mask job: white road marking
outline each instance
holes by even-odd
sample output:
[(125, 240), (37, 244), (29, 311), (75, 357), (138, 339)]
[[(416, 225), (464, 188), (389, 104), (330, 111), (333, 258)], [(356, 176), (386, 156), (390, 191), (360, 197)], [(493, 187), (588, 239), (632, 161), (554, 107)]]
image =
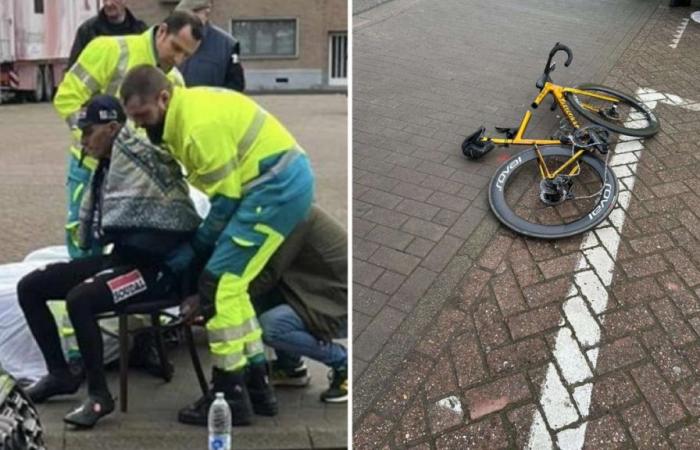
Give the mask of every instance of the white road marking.
[[(541, 391), (539, 404), (544, 416), (537, 410), (534, 415), (526, 448), (530, 450), (548, 450), (554, 448), (548, 428), (554, 431), (559, 448), (570, 450), (580, 450), (584, 445), (588, 414), (593, 387), (592, 383), (580, 384), (593, 376), (599, 354), (601, 314), (607, 310), (609, 288), (613, 279), (615, 260), (619, 246), (622, 230), (636, 177), (636, 171), (643, 147), (642, 140), (622, 135), (610, 164), (621, 182), (618, 203), (607, 220), (594, 230), (584, 235), (580, 249), (583, 254), (577, 264), (573, 282), (563, 307), (566, 321), (560, 324), (553, 353), (555, 361), (549, 364)], [(640, 88), (636, 94), (649, 109), (654, 109), (659, 102), (700, 112), (700, 103), (683, 99), (671, 94), (663, 94), (648, 88)], [(637, 122), (639, 117), (632, 117), (626, 125)]]
[(671, 44), (668, 46), (674, 49), (676, 49), (685, 30), (689, 22), (689, 18), (686, 18), (681, 21), (681, 23), (678, 27)]

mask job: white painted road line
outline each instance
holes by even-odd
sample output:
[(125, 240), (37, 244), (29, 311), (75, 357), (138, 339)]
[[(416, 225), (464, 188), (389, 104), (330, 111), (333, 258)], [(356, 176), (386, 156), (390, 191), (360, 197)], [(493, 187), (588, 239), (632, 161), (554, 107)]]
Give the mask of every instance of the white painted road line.
[(686, 29), (690, 19), (686, 18), (681, 21), (681, 23), (677, 29), (676, 33), (673, 40), (672, 39), (672, 44), (669, 45), (670, 48), (676, 49), (685, 30)]
[[(529, 450), (546, 450), (554, 448), (548, 427), (556, 433), (557, 446), (569, 450), (579, 450), (584, 446), (588, 415), (593, 387), (592, 383), (580, 384), (591, 378), (597, 363), (601, 332), (596, 317), (602, 324), (603, 318), (599, 316), (605, 312), (608, 304), (608, 288), (612, 282), (616, 257), (627, 210), (629, 206), (636, 177), (636, 171), (643, 147), (642, 140), (626, 137), (616, 145), (611, 165), (620, 179), (620, 191), (617, 205), (607, 220), (583, 237), (580, 249), (583, 254), (577, 265), (573, 283), (563, 307), (566, 320), (561, 322), (553, 353), (555, 362), (549, 364), (541, 391), (539, 405), (544, 414), (544, 418), (539, 410), (535, 412), (527, 446)], [(682, 99), (674, 95), (659, 93), (651, 89), (640, 88), (636, 94), (650, 109), (654, 109), (659, 102), (700, 112), (700, 104)], [(627, 124), (635, 122), (638, 118), (633, 116)], [(575, 427), (565, 428), (577, 423)]]

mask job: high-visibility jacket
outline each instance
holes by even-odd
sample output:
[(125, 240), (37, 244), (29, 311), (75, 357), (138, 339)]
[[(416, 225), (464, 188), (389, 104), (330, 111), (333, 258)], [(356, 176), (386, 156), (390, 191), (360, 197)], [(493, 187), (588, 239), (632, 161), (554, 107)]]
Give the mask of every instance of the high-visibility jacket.
[(245, 190), (264, 182), (272, 173), (260, 173), (263, 161), (288, 152), (303, 153), (293, 136), (279, 121), (250, 98), (234, 91), (205, 87), (187, 88), (175, 87), (166, 114), (163, 138), (164, 142), (175, 158), (182, 163), (187, 173), (187, 180), (194, 186), (207, 194), (211, 201), (210, 213), (194, 239), (205, 247), (211, 246), (234, 212)]
[[(73, 144), (71, 151), (75, 157), (80, 158), (80, 132), (77, 126), (78, 114), (85, 103), (95, 94), (105, 94), (117, 96), (123, 80), (130, 69), (139, 65), (158, 65), (154, 38), (156, 29), (150, 28), (141, 34), (125, 36), (101, 36), (90, 42), (81, 53), (76, 62), (67, 72), (56, 93), (53, 103), (60, 116), (67, 121), (73, 134)], [(175, 85), (184, 86), (184, 81), (177, 69), (173, 68), (168, 75)], [(91, 158), (84, 158), (88, 167), (95, 167), (96, 161)]]

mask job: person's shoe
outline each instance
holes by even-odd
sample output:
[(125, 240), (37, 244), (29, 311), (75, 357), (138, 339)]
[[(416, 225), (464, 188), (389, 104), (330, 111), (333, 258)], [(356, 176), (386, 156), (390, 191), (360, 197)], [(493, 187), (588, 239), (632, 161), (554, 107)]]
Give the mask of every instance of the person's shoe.
[(240, 370), (235, 372), (227, 372), (214, 368), (212, 378), (213, 387), (208, 393), (193, 403), (181, 409), (178, 414), (178, 420), (182, 423), (203, 426), (207, 426), (207, 417), (209, 409), (215, 397), (215, 392), (224, 392), (225, 397), (230, 406), (233, 426), (242, 426), (251, 424), (251, 418), (253, 413), (250, 398), (246, 387), (244, 371)]
[(25, 391), (34, 403), (42, 403), (52, 396), (73, 394), (77, 392), (82, 382), (82, 377), (72, 375), (68, 370), (59, 374), (54, 373), (50, 373), (28, 387)]
[(328, 403), (342, 403), (347, 402), (348, 394), (348, 390), (347, 367), (337, 369), (330, 369), (328, 376), (330, 383), (329, 389), (321, 393), (321, 401)]
[(305, 387), (309, 385), (310, 379), (307, 368), (304, 362), (300, 361), (296, 367), (292, 368), (279, 367), (274, 362), (272, 366), (271, 382), (273, 386), (296, 387)]
[(64, 417), (64, 422), (82, 428), (92, 428), (97, 422), (101, 418), (113, 412), (115, 407), (114, 400), (108, 395), (104, 397), (89, 396), (83, 403)]
[(278, 412), (278, 402), (275, 394), (274, 389), (270, 383), (267, 366), (267, 363), (253, 364), (248, 366), (246, 372), (246, 383), (254, 412), (259, 415), (270, 416), (275, 416)]

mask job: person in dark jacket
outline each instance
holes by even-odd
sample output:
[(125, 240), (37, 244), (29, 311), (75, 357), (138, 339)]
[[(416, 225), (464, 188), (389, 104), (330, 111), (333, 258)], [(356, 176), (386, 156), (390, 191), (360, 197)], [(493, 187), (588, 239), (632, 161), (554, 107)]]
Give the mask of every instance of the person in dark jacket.
[(147, 29), (147, 25), (142, 21), (134, 17), (130, 10), (125, 6), (126, 0), (103, 0), (103, 6), (98, 15), (86, 21), (78, 28), (74, 42), (69, 56), (68, 67), (73, 65), (82, 51), (90, 41), (99, 36), (113, 36), (120, 35), (139, 34), (143, 32)]
[(348, 305), (347, 294), (347, 233), (340, 224), (318, 206), (314, 205), (307, 220), (301, 223), (285, 241), (251, 285), (251, 297), (263, 331), (263, 342), (276, 350), (277, 358), (272, 369), (272, 383), (278, 386), (305, 386), (309, 379), (302, 356), (321, 362), (329, 367), (330, 387), (321, 393), (321, 400), (328, 403), (346, 402), (348, 395), (347, 349), (333, 340), (346, 338)]
[(183, 0), (177, 5), (176, 10), (187, 10), (198, 16), (204, 25), (203, 39), (197, 52), (186, 61), (179, 68), (188, 87), (201, 86), (207, 86), (227, 88), (242, 92), (245, 88), (245, 80), (244, 71), (240, 61), (240, 45), (232, 36), (220, 28), (212, 24), (209, 18), (212, 6), (212, 0)]

